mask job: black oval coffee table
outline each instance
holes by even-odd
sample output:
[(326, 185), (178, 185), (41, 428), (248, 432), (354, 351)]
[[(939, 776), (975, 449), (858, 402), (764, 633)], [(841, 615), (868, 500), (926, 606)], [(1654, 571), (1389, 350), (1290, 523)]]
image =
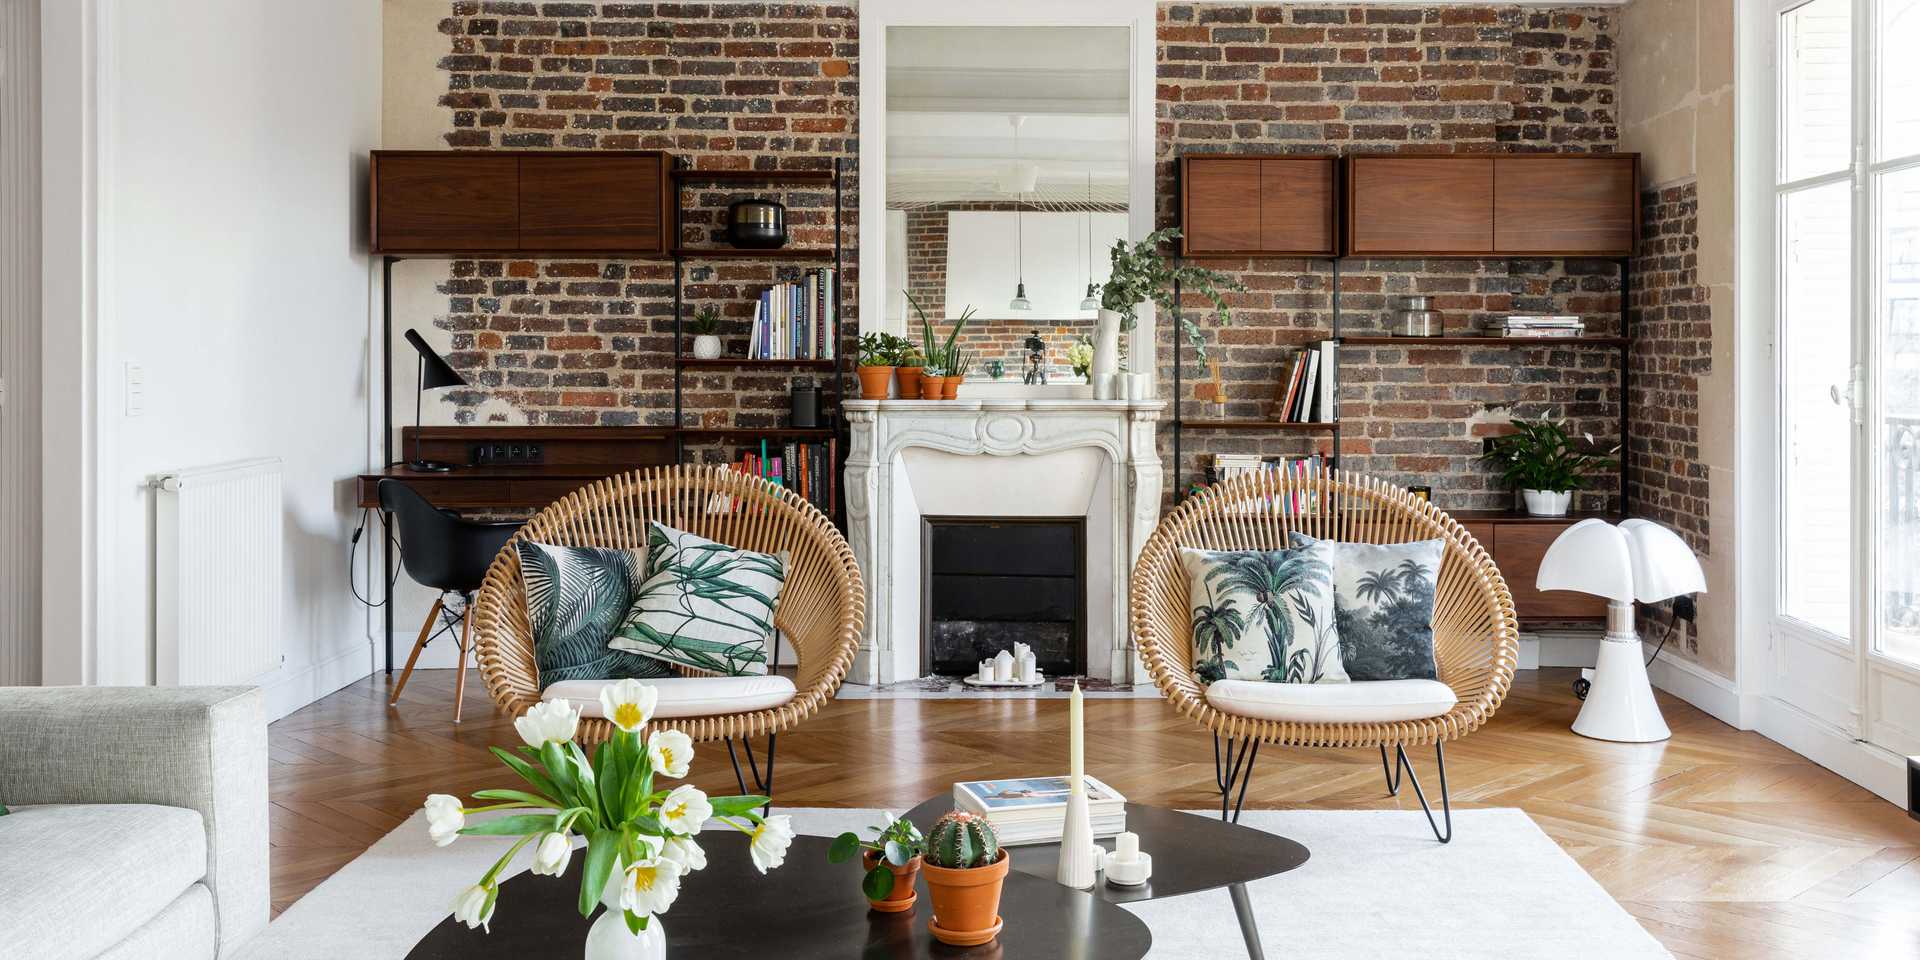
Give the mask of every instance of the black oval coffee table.
[[(1153, 857), (1152, 878), (1138, 888), (1107, 885), (1103, 875), (1087, 892), (1106, 903), (1121, 904), (1190, 894), (1227, 887), (1251, 960), (1264, 960), (1255, 917), (1245, 884), (1296, 869), (1308, 861), (1309, 851), (1297, 841), (1263, 831), (1205, 816), (1129, 802), (1126, 807), (1126, 830), (1139, 835), (1141, 850)], [(1014, 846), (1013, 873), (1024, 872), (1052, 883), (1056, 874), (1059, 843)], [(923, 802), (904, 815), (924, 830), (953, 807), (951, 794), (940, 794)]]
[[(1055, 960), (1063, 957), (1138, 960), (1147, 954), (1153, 938), (1143, 922), (1114, 904), (1058, 885), (1051, 879), (1052, 859), (1047, 857), (1049, 874), (1044, 878), (1019, 870), (1027, 856), (1017, 848), (1000, 904), (1005, 926), (996, 940), (980, 947), (956, 948), (933, 941), (926, 926), (931, 909), (923, 878), (919, 884), (920, 901), (912, 911), (898, 914), (872, 913), (859, 893), (859, 865), (827, 863), (827, 838), (796, 837), (783, 865), (762, 876), (752, 866), (745, 837), (718, 830), (706, 847), (708, 867), (685, 878), (679, 897), (662, 920), (667, 932), (668, 956), (723, 960), (917, 960), (931, 957)], [(477, 958), (580, 957), (590, 922), (579, 918), (576, 907), (581, 856), (577, 854), (563, 878), (518, 875), (502, 884), (489, 933), (469, 929), (449, 916), (408, 953), (408, 960), (473, 960)]]

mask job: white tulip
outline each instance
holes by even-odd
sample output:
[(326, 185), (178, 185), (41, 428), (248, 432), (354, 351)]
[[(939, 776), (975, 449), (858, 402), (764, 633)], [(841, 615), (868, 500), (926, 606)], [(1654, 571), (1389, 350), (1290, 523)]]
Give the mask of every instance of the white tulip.
[(702, 848), (691, 837), (672, 837), (667, 839), (662, 856), (681, 865), (683, 873), (690, 873), (706, 868), (707, 858)]
[(666, 912), (678, 896), (682, 869), (681, 864), (669, 859), (657, 858), (642, 861), (626, 867), (620, 898), (621, 908), (639, 915), (652, 915)]
[(706, 821), (713, 816), (713, 808), (704, 792), (691, 785), (684, 784), (675, 788), (663, 799), (658, 810), (658, 818), (664, 827), (676, 834), (691, 836), (699, 833)]
[(601, 688), (600, 699), (605, 717), (622, 731), (634, 732), (645, 726), (653, 716), (658, 698), (658, 691), (653, 687), (630, 677)]
[(647, 747), (651, 765), (656, 775), (682, 779), (688, 773), (694, 752), (693, 743), (689, 735), (677, 730), (664, 730), (653, 733), (648, 739)]
[(764, 874), (771, 869), (779, 867), (782, 863), (795, 835), (789, 815), (776, 815), (767, 818), (755, 827), (751, 835), (750, 852), (753, 863), (759, 871)]
[(536, 875), (558, 877), (564, 875), (571, 857), (573, 848), (570, 836), (557, 832), (549, 832), (542, 837), (535, 849), (531, 872)]
[(535, 705), (514, 721), (515, 729), (527, 745), (537, 750), (548, 742), (562, 742), (572, 740), (576, 734), (579, 718), (579, 711), (566, 701), (542, 701)]
[(444, 794), (431, 794), (424, 803), (424, 810), (428, 823), (430, 837), (436, 846), (443, 847), (452, 843), (465, 825), (465, 815), (458, 797)]
[(486, 928), (494, 911), (497, 888), (476, 885), (465, 889), (455, 900), (453, 906), (453, 916), (470, 928)]

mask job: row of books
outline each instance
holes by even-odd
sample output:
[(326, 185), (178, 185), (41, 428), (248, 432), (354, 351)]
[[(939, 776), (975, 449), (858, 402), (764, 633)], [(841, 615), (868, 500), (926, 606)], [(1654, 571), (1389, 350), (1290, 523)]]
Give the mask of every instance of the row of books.
[(833, 359), (837, 348), (833, 334), (836, 322), (834, 296), (835, 271), (828, 267), (808, 269), (801, 280), (774, 285), (761, 293), (752, 326), (748, 354), (748, 359)]
[[(1259, 471), (1277, 471), (1303, 480), (1318, 476), (1326, 467), (1325, 459), (1319, 454), (1307, 456), (1264, 456), (1257, 454), (1214, 454), (1210, 463), (1205, 469), (1205, 482), (1210, 485)], [(1296, 514), (1311, 513), (1317, 506), (1317, 495), (1309, 492), (1296, 492), (1288, 495), (1288, 501), (1283, 508), (1285, 512)], [(1245, 508), (1247, 512), (1257, 511), (1259, 504), (1248, 503)]]
[(732, 466), (734, 470), (758, 476), (771, 482), (791, 489), (826, 515), (832, 516), (837, 495), (837, 438), (831, 438), (824, 443), (804, 443), (800, 442), (770, 443), (763, 439), (758, 452), (745, 451)]
[(1334, 421), (1338, 416), (1338, 341), (1328, 339), (1305, 346), (1297, 352), (1276, 392), (1274, 419), (1284, 422), (1314, 423)]
[[(957, 782), (953, 785), (954, 808), (981, 816), (991, 824), (1003, 846), (1059, 842), (1062, 835), (1070, 780), (1064, 776)], [(1092, 776), (1084, 776), (1090, 819), (1095, 837), (1113, 836), (1125, 831), (1125, 797)]]
[(1511, 315), (1506, 317), (1489, 319), (1482, 326), (1489, 335), (1512, 337), (1577, 337), (1585, 334), (1585, 323), (1576, 315)]

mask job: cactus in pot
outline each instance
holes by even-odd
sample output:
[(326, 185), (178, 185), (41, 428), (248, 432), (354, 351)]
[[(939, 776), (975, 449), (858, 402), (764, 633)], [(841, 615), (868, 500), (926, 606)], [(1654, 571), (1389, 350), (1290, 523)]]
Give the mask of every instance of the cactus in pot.
[(996, 937), (1002, 925), (998, 910), (1003, 885), (1010, 866), (1011, 853), (1002, 848), (992, 824), (970, 812), (956, 811), (942, 817), (927, 831), (923, 870), (932, 904), (931, 933), (940, 941), (957, 947), (986, 943)]

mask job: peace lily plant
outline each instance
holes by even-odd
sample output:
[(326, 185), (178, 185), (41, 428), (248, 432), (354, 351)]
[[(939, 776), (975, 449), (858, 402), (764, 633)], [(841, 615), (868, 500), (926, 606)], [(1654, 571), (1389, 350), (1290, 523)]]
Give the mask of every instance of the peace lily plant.
[[(681, 731), (659, 730), (640, 736), (655, 712), (657, 690), (631, 678), (604, 688), (600, 698), (604, 713), (616, 730), (590, 757), (576, 741), (580, 711), (563, 701), (538, 703), (513, 723), (524, 744), (513, 753), (494, 746), (491, 751), (526, 783), (527, 789), (476, 790), (474, 799), (493, 803), (468, 807), (452, 795), (431, 794), (424, 806), (430, 837), (437, 846), (447, 846), (463, 835), (518, 838), (481, 878), (455, 898), (453, 916), (471, 928), (486, 929), (494, 912), (501, 874), (523, 848), (531, 846), (533, 875), (562, 877), (574, 853), (573, 836), (587, 840), (577, 906), (584, 919), (603, 901), (610, 917), (617, 910), (629, 935), (638, 937), (675, 903), (683, 875), (706, 867), (706, 856), (696, 839), (708, 826), (725, 826), (748, 836), (753, 864), (763, 873), (782, 864), (794, 833), (787, 815), (764, 817), (755, 812), (769, 800), (757, 795), (710, 797), (689, 783), (664, 789), (659, 780), (685, 778), (694, 756), (693, 740)], [(589, 938), (589, 956), (603, 924), (612, 926), (604, 915)], [(501, 813), (490, 819), (469, 821), (470, 814)]]

